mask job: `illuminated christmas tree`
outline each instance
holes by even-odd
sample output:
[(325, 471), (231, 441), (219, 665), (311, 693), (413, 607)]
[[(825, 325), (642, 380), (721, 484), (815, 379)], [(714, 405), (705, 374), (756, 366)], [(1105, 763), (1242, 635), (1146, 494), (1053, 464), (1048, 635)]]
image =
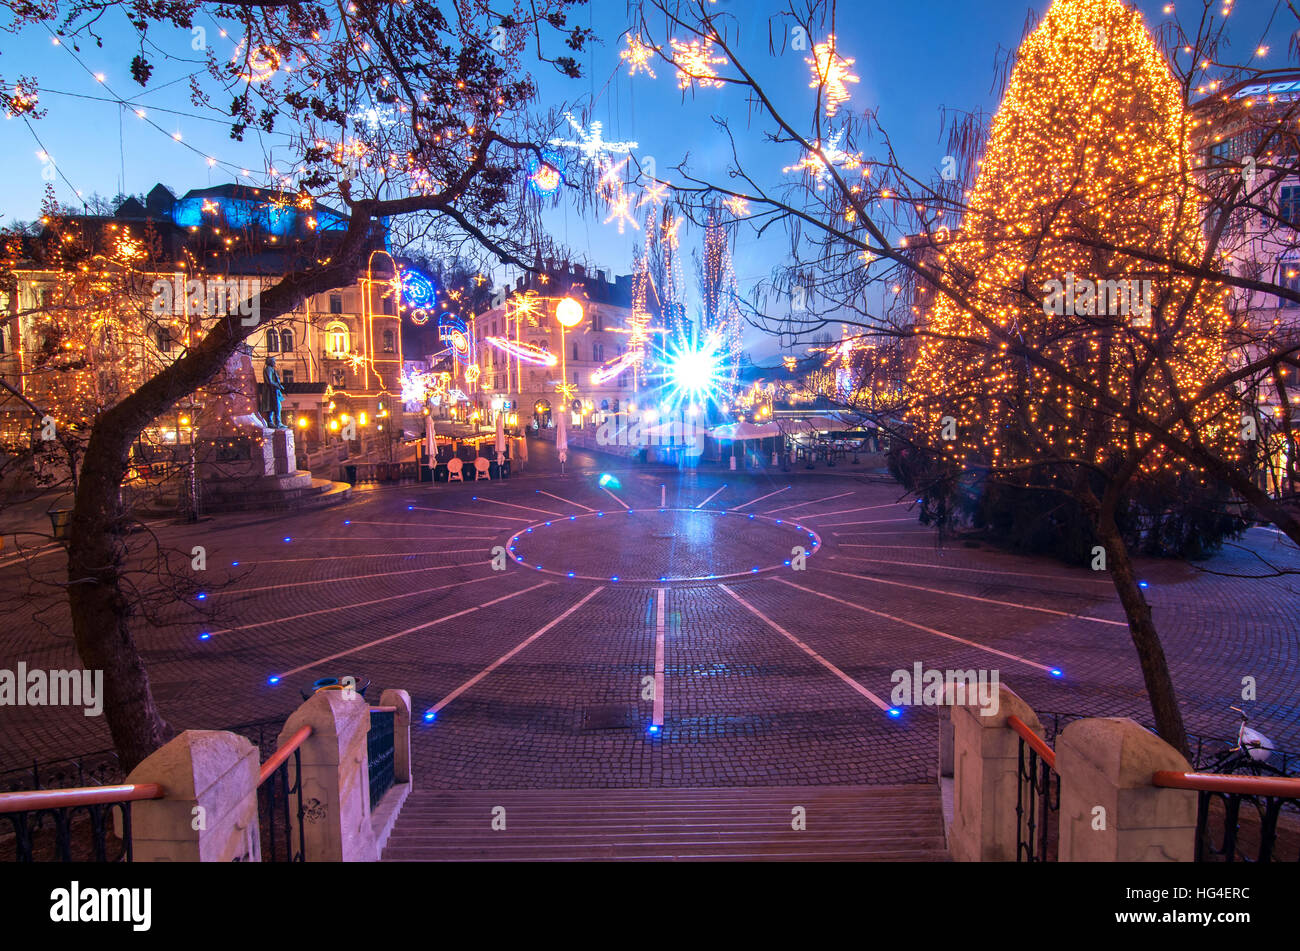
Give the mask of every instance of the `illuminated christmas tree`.
[(933, 249), (932, 263), (958, 294), (926, 290), (918, 329), (923, 333), (909, 377), (916, 437), (956, 468), (986, 468), (993, 477), (1073, 480), (1080, 470), (1113, 472), (1132, 463), (1144, 479), (1200, 483), (1201, 477), (1119, 413), (1128, 406), (1181, 439), (1200, 439), (1231, 459), (1238, 432), (1230, 395), (1198, 401), (1199, 389), (1221, 372), (1227, 360), (1229, 321), (1224, 287), (1175, 273), (1169, 261), (1200, 265), (1205, 248), (1181, 91), (1140, 15), (1119, 0), (1057, 0), (1020, 49), (1008, 92), (994, 120), (986, 153), (959, 234)]

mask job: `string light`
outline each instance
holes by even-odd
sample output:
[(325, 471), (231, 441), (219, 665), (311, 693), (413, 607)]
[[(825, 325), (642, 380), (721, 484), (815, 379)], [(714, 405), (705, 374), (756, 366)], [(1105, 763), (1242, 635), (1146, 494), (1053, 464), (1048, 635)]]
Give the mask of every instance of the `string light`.
[(832, 33), (827, 40), (814, 46), (813, 55), (805, 60), (812, 67), (813, 75), (809, 88), (824, 88), (825, 112), (828, 117), (834, 117), (841, 105), (849, 100), (850, 96), (846, 83), (860, 83), (860, 78), (850, 71), (855, 59), (841, 57), (836, 51), (836, 39)]

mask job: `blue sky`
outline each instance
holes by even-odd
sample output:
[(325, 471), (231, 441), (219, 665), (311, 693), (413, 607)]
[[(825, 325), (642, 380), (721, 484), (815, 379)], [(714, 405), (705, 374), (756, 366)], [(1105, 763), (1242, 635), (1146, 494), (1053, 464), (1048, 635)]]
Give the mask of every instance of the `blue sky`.
[[(228, 181), (244, 166), (257, 178), (267, 146), (284, 156), (283, 135), (238, 144), (229, 139), (227, 123), (189, 103), (185, 74), (199, 67), (189, 34), (150, 32), (154, 43), (190, 61), (160, 61), (149, 89), (142, 92), (126, 72), (132, 49), (120, 24), (109, 24), (104, 49), (83, 42), (76, 57), (39, 28), (1, 41), (0, 72), (10, 81), (19, 74), (39, 75), (47, 117), (28, 126), (19, 119), (0, 123), (0, 147), (9, 158), (6, 175), (0, 178), (0, 220), (35, 218), (50, 166), (36, 154), (44, 149), (57, 163), (56, 188), (60, 200), (74, 202), (73, 187), (85, 193), (143, 192), (160, 180), (178, 192)], [(1042, 15), (1050, 0), (864, 0), (839, 3), (838, 50), (853, 59), (859, 78), (846, 109), (876, 109), (905, 166), (927, 172), (938, 167), (946, 151), (940, 137), (940, 109), (994, 111), (997, 105), (992, 88), (995, 52), (1019, 43), (1029, 8)], [(601, 42), (586, 54), (584, 79), (572, 80), (539, 70), (540, 108), (572, 106), (603, 122), (607, 140), (636, 140), (642, 161), (653, 156), (660, 178), (675, 179), (670, 169), (688, 155), (694, 172), (719, 179), (731, 156), (710, 117), (725, 114), (743, 143), (743, 164), (775, 183), (798, 153), (762, 143), (763, 122), (749, 122), (742, 94), (733, 88), (680, 94), (669, 66), (658, 64), (657, 78), (629, 77), (619, 66), (620, 36), (630, 23), (627, 0), (596, 0), (574, 18), (596, 30)], [(718, 0), (717, 9), (737, 15), (740, 53), (781, 107), (810, 127), (814, 99), (804, 52), (768, 53), (768, 20), (783, 4), (761, 0)], [(599, 215), (562, 208), (547, 216), (555, 238), (612, 272), (628, 272), (641, 233), (630, 228), (622, 235)], [(773, 233), (761, 239), (739, 235), (734, 255), (742, 292), (781, 262), (785, 249), (785, 236)], [(1245, 59), (1259, 43), (1277, 0), (1237, 0), (1228, 59)], [(219, 54), (234, 54), (237, 37), (220, 37), (215, 21), (199, 19)], [(1266, 66), (1285, 66), (1287, 37), (1269, 34)], [(1137, 2), (1153, 26), (1163, 19), (1163, 0)], [(110, 92), (133, 102), (130, 110), (108, 100)], [(685, 237), (686, 250), (699, 245), (700, 234)], [(144, 108), (149, 122), (136, 116), (133, 108)], [(211, 168), (205, 155), (226, 163)]]

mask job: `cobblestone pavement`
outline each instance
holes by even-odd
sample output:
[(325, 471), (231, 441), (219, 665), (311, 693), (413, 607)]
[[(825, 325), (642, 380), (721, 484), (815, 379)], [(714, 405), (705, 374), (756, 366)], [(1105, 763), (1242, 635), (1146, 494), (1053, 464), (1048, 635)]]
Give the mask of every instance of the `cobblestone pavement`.
[[(416, 485), (361, 491), (346, 505), (316, 513), (152, 525), (159, 540), (189, 557), (196, 544), (207, 551), (201, 594), (162, 610), (152, 626), (141, 619), (135, 630), (162, 713), (176, 729), (213, 728), (289, 715), (314, 678), (350, 674), (372, 681), (371, 699), (388, 686), (407, 688), (416, 707), (413, 757), (421, 785), (450, 788), (773, 785), (926, 782), (935, 774), (937, 718), (932, 708), (908, 707), (891, 717), (891, 672), (914, 669), (991, 669), (1038, 710), (1151, 719), (1134, 653), (1113, 589), (1103, 574), (977, 546), (939, 547), (885, 476), (845, 465), (835, 474), (650, 471), (588, 453), (574, 453), (564, 477), (554, 471), (553, 449), (535, 443), (528, 478), (466, 485)], [(1300, 602), (1294, 577), (1245, 579), (1226, 575), (1266, 573), (1262, 560), (1300, 570), (1300, 551), (1275, 532), (1259, 529), (1204, 565), (1144, 561), (1140, 566), (1191, 731), (1218, 738), (1231, 736), (1243, 677), (1257, 678), (1251, 722), (1288, 749), (1299, 749)], [(26, 564), (0, 559), (0, 598), (11, 620), (0, 632), (0, 670), (76, 667), (61, 590), (41, 583), (60, 578), (57, 551)], [(0, 709), (0, 770), (109, 747), (106, 722), (70, 708), (4, 707)], [(662, 726), (653, 697), (662, 684)]]

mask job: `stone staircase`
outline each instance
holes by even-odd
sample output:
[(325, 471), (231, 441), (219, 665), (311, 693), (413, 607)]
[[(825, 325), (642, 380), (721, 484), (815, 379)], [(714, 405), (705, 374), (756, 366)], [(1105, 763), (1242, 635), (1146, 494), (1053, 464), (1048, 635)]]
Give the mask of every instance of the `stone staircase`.
[[(382, 855), (385, 861), (572, 861), (576, 860), (827, 861), (949, 861), (939, 787), (934, 785), (907, 786), (837, 786), (542, 790), (416, 790), (407, 799)], [(792, 829), (797, 805), (805, 808), (805, 831)], [(493, 830), (501, 823), (499, 806), (504, 808), (504, 830)]]

